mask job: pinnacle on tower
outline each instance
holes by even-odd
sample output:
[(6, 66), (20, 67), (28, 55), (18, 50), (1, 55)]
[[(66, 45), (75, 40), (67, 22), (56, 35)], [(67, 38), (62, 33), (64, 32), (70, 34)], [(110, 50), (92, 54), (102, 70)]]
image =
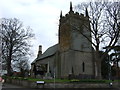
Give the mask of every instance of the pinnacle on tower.
[(89, 17), (87, 7), (85, 13), (86, 17)]
[(72, 2), (70, 2), (70, 11), (73, 11), (72, 4)]
[(60, 17), (61, 19), (62, 16), (62, 12), (61, 10)]

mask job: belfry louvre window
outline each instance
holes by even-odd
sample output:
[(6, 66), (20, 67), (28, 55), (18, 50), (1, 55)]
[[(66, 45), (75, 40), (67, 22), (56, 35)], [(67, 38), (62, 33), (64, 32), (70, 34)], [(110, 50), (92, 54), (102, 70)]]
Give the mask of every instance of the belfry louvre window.
[(85, 72), (85, 63), (83, 61), (82, 66), (82, 71)]

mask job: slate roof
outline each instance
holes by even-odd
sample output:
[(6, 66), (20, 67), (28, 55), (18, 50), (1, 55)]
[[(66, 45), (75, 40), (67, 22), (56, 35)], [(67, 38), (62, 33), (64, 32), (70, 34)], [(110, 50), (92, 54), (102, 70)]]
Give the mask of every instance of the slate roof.
[(42, 54), (43, 55), (36, 60), (40, 60), (47, 57), (54, 55), (58, 50), (58, 44), (55, 44), (55, 45), (48, 48), (48, 49)]
[(36, 59), (30, 64), (34, 64), (37, 60), (37, 57)]
[(38, 57), (30, 64), (34, 64), (35, 62), (44, 58), (46, 58), (55, 54), (58, 50), (58, 44), (56, 44), (52, 46), (47, 49), (38, 59)]

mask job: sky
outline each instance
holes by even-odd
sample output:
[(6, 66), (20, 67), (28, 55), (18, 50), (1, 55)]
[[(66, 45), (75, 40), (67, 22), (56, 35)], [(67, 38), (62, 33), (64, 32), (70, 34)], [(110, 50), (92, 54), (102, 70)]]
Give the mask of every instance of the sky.
[(31, 60), (31, 63), (37, 56), (37, 54), (39, 45), (42, 45), (42, 50), (43, 52), (48, 48), (53, 45), (58, 43), (58, 34), (59, 18), (61, 10), (62, 10), (63, 14), (64, 15), (69, 12), (70, 1), (72, 1), (73, 7), (83, 1), (81, 0), (0, 0), (0, 18), (16, 18), (23, 22), (23, 24), (25, 27), (30, 26), (32, 28), (32, 32), (35, 34), (35, 38), (31, 41), (31, 43), (33, 46), (31, 49), (33, 53), (33, 54), (30, 60)]

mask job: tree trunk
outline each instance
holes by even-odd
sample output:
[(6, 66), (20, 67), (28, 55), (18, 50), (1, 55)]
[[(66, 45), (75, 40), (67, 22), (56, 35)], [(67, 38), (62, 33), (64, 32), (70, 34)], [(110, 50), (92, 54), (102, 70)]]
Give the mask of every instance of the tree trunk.
[(11, 61), (9, 59), (7, 62), (7, 75), (10, 76), (11, 76)]
[(101, 76), (101, 59), (99, 51), (96, 51), (95, 54), (95, 78), (99, 79), (103, 78)]
[(99, 58), (97, 62), (96, 60), (97, 68), (97, 78), (100, 79), (102, 78), (101, 73), (101, 60)]
[(11, 76), (12, 72), (11, 62), (12, 58), (12, 47), (9, 52), (9, 55), (7, 61), (7, 75), (10, 76)]

